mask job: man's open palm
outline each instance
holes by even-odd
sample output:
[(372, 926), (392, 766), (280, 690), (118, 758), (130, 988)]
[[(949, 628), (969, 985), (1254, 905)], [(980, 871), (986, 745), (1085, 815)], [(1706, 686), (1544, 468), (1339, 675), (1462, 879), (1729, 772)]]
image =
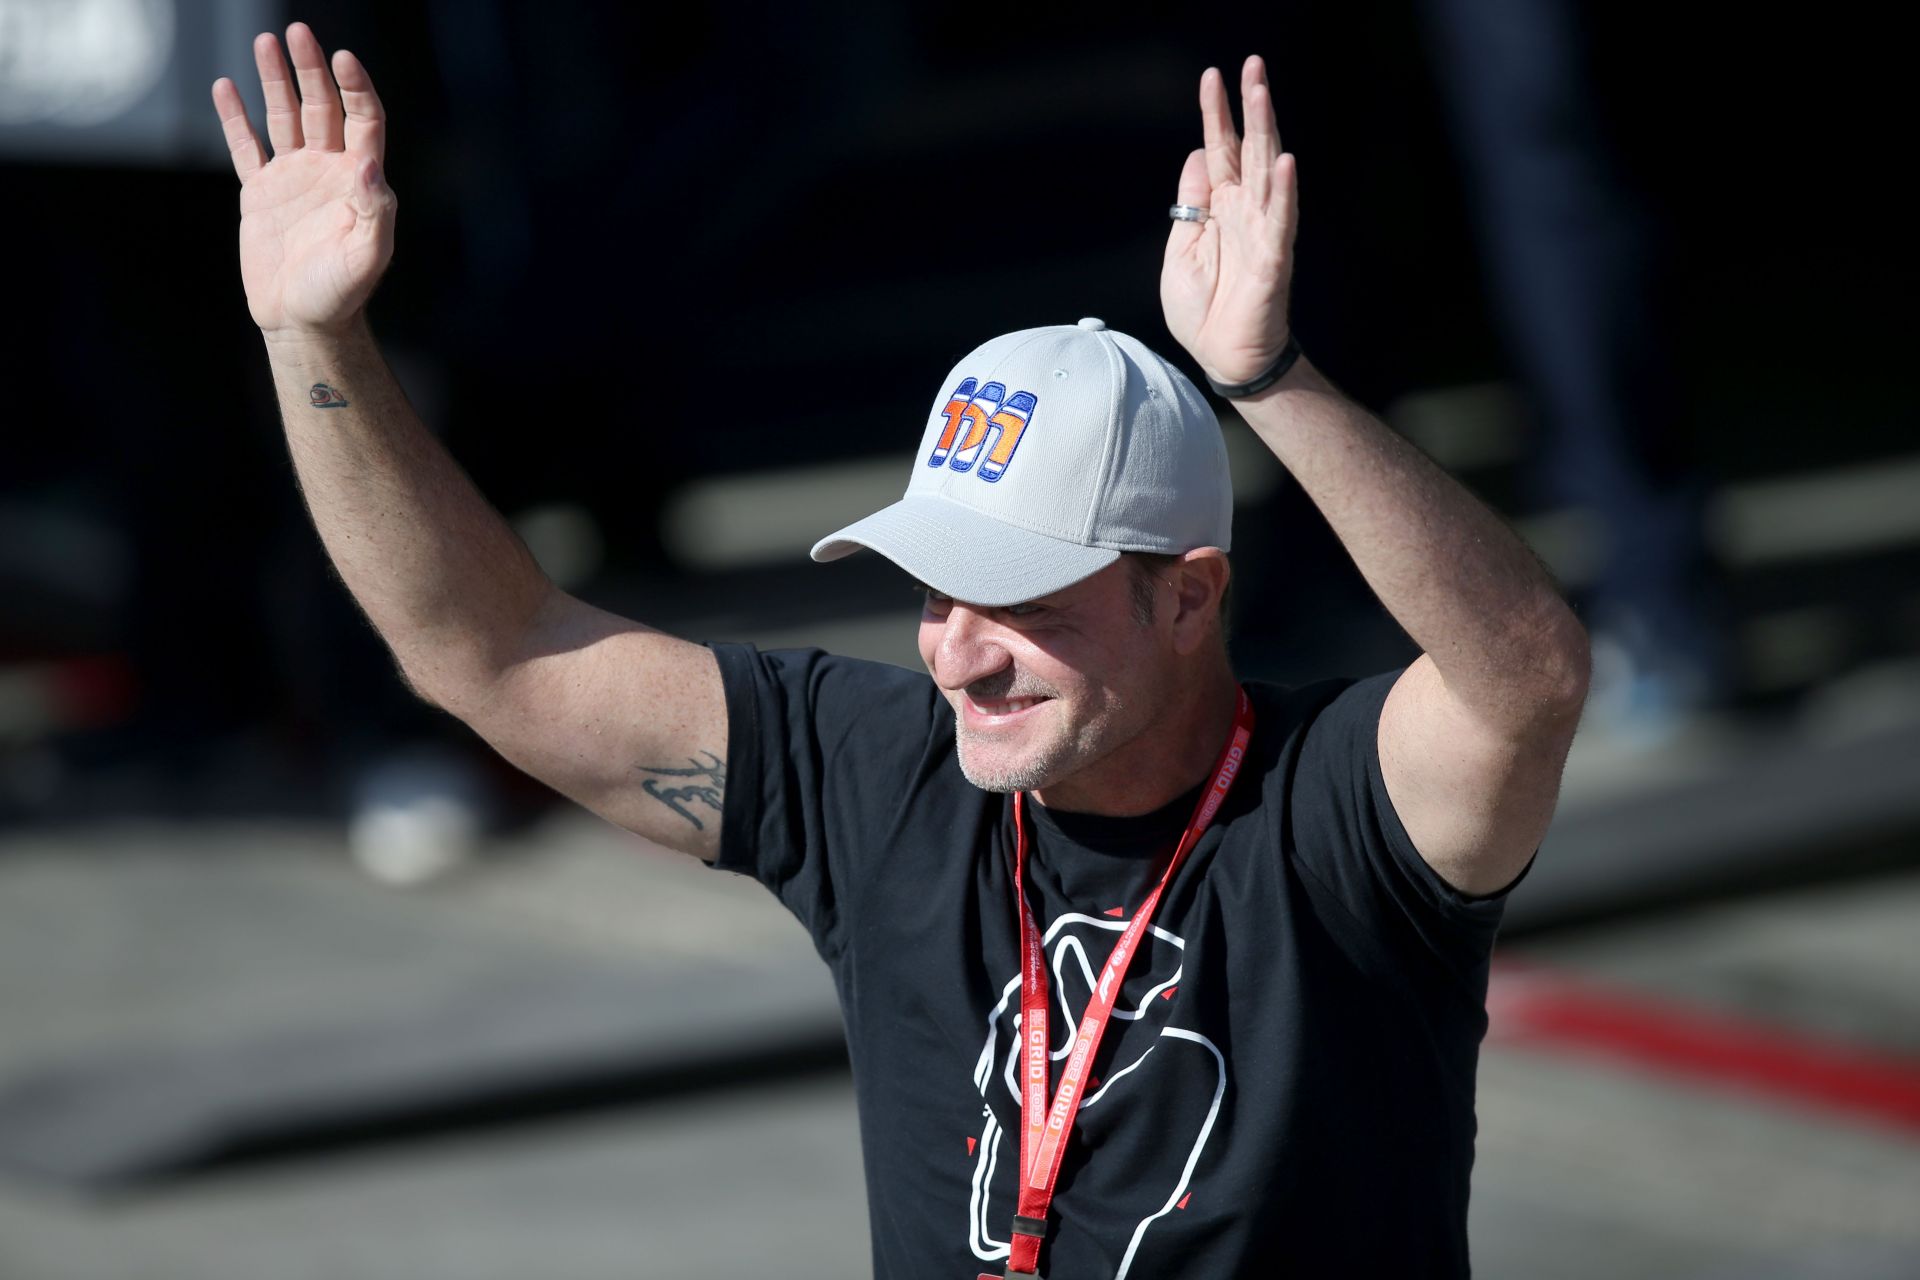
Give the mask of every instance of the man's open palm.
[(1179, 179), (1177, 202), (1211, 209), (1206, 222), (1173, 222), (1161, 274), (1161, 296), (1168, 329), (1213, 379), (1233, 384), (1254, 378), (1273, 363), (1288, 340), (1288, 302), (1298, 201), (1294, 157), (1281, 151), (1263, 60), (1251, 56), (1242, 69), (1242, 105), (1247, 129), (1244, 143), (1236, 133), (1222, 73), (1210, 68), (1202, 77), (1200, 96), (1205, 146), (1189, 155)]
[(252, 318), (269, 337), (343, 330), (363, 306), (392, 257), (397, 198), (383, 178), (386, 119), (369, 74), (354, 54), (336, 50), (330, 72), (324, 51), (308, 26), (295, 22), (286, 31), (299, 93), (274, 35), (262, 32), (253, 45), (264, 96), (273, 155), (269, 160), (231, 79), (215, 80), (211, 93), (242, 185), (240, 243), (242, 275)]

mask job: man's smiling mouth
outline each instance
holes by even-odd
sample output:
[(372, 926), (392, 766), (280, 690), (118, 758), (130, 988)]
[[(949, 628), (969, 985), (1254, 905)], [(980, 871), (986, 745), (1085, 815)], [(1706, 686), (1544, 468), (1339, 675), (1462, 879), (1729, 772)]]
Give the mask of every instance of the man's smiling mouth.
[(969, 720), (992, 722), (1012, 719), (1052, 699), (1046, 696), (1039, 695), (1008, 698), (979, 698), (967, 693), (964, 698)]

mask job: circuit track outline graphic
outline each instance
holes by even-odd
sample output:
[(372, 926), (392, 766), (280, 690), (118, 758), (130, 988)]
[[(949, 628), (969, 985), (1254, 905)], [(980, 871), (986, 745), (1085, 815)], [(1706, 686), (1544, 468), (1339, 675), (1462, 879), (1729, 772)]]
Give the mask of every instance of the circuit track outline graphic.
[[(987, 1015), (986, 1038), (972, 1077), (982, 1097), (984, 1126), (976, 1146), (969, 1209), (969, 1246), (976, 1258), (989, 1263), (1010, 1256), (1010, 1242), (993, 1236), (994, 1224), (1004, 1231), (1011, 1223), (1012, 1205), (994, 1206), (990, 1203), (1004, 1129), (988, 1101), (995, 1080), (1002, 1018), (1010, 1020), (1003, 1067), (997, 1074), (1017, 1110), (1019, 1105), (1020, 1013), (1014, 1008), (1021, 988), (1018, 973), (1003, 986), (1001, 997)], [(1158, 1037), (1132, 1061), (1111, 1071), (1081, 1103), (1082, 1111), (1094, 1107), (1119, 1082), (1133, 1073), (1168, 1039), (1191, 1042), (1209, 1051), (1216, 1064), (1216, 1080), (1208, 1111), (1183, 1164), (1179, 1178), (1162, 1206), (1136, 1223), (1114, 1280), (1126, 1280), (1142, 1241), (1153, 1224), (1175, 1208), (1188, 1192), (1193, 1173), (1212, 1131), (1225, 1093), (1227, 1074), (1224, 1056), (1211, 1040), (1194, 1030), (1163, 1026)], [(1064, 912), (1049, 925), (1042, 939), (1051, 961), (1050, 995), (1060, 1010), (1059, 1022), (1066, 1030), (1065, 1043), (1049, 1049), (1049, 1061), (1058, 1062), (1070, 1054), (1077, 1040), (1080, 1012), (1069, 1007), (1065, 968), (1070, 954), (1084, 980), (1084, 990), (1091, 994), (1097, 980), (1084, 943), (1073, 933), (1060, 936), (1069, 925), (1082, 925), (1114, 935), (1124, 931), (1128, 921)], [(1135, 1022), (1145, 1016), (1155, 999), (1182, 981), (1184, 962), (1171, 975), (1149, 986), (1133, 1008), (1114, 1007), (1112, 1018)], [(1148, 925), (1149, 934), (1184, 953), (1185, 939), (1157, 925)]]

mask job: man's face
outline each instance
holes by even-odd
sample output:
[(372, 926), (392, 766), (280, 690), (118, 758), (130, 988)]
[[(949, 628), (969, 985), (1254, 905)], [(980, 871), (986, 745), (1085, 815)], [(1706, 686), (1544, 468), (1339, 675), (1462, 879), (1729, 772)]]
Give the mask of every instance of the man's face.
[(974, 606), (929, 590), (917, 637), (922, 660), (956, 711), (958, 755), (963, 773), (974, 785), (990, 791), (1035, 790), (1060, 784), (1139, 736), (1156, 718), (1171, 654), (1159, 630), (1143, 624), (1136, 612), (1130, 578), (1137, 571), (1124, 558), (1088, 579), (1054, 594), (1015, 606)]

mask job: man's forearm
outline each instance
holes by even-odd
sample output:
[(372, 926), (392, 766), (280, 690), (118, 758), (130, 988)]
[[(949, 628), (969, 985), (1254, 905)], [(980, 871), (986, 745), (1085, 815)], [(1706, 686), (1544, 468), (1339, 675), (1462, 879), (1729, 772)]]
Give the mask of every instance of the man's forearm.
[(1246, 421), (1300, 482), (1391, 615), (1431, 659), (1453, 693), (1474, 710), (1501, 723), (1519, 723), (1560, 710), (1584, 691), (1587, 661), (1585, 633), (1531, 550), (1485, 505), (1411, 444), (1338, 391), (1303, 359), (1276, 387), (1236, 405)]
[(513, 659), (517, 644), (552, 588), (524, 545), (412, 411), (362, 319), (343, 337), (267, 343), (288, 442), (302, 492), (325, 548), (350, 591), (394, 652), (408, 680), (420, 694), (449, 708)]

